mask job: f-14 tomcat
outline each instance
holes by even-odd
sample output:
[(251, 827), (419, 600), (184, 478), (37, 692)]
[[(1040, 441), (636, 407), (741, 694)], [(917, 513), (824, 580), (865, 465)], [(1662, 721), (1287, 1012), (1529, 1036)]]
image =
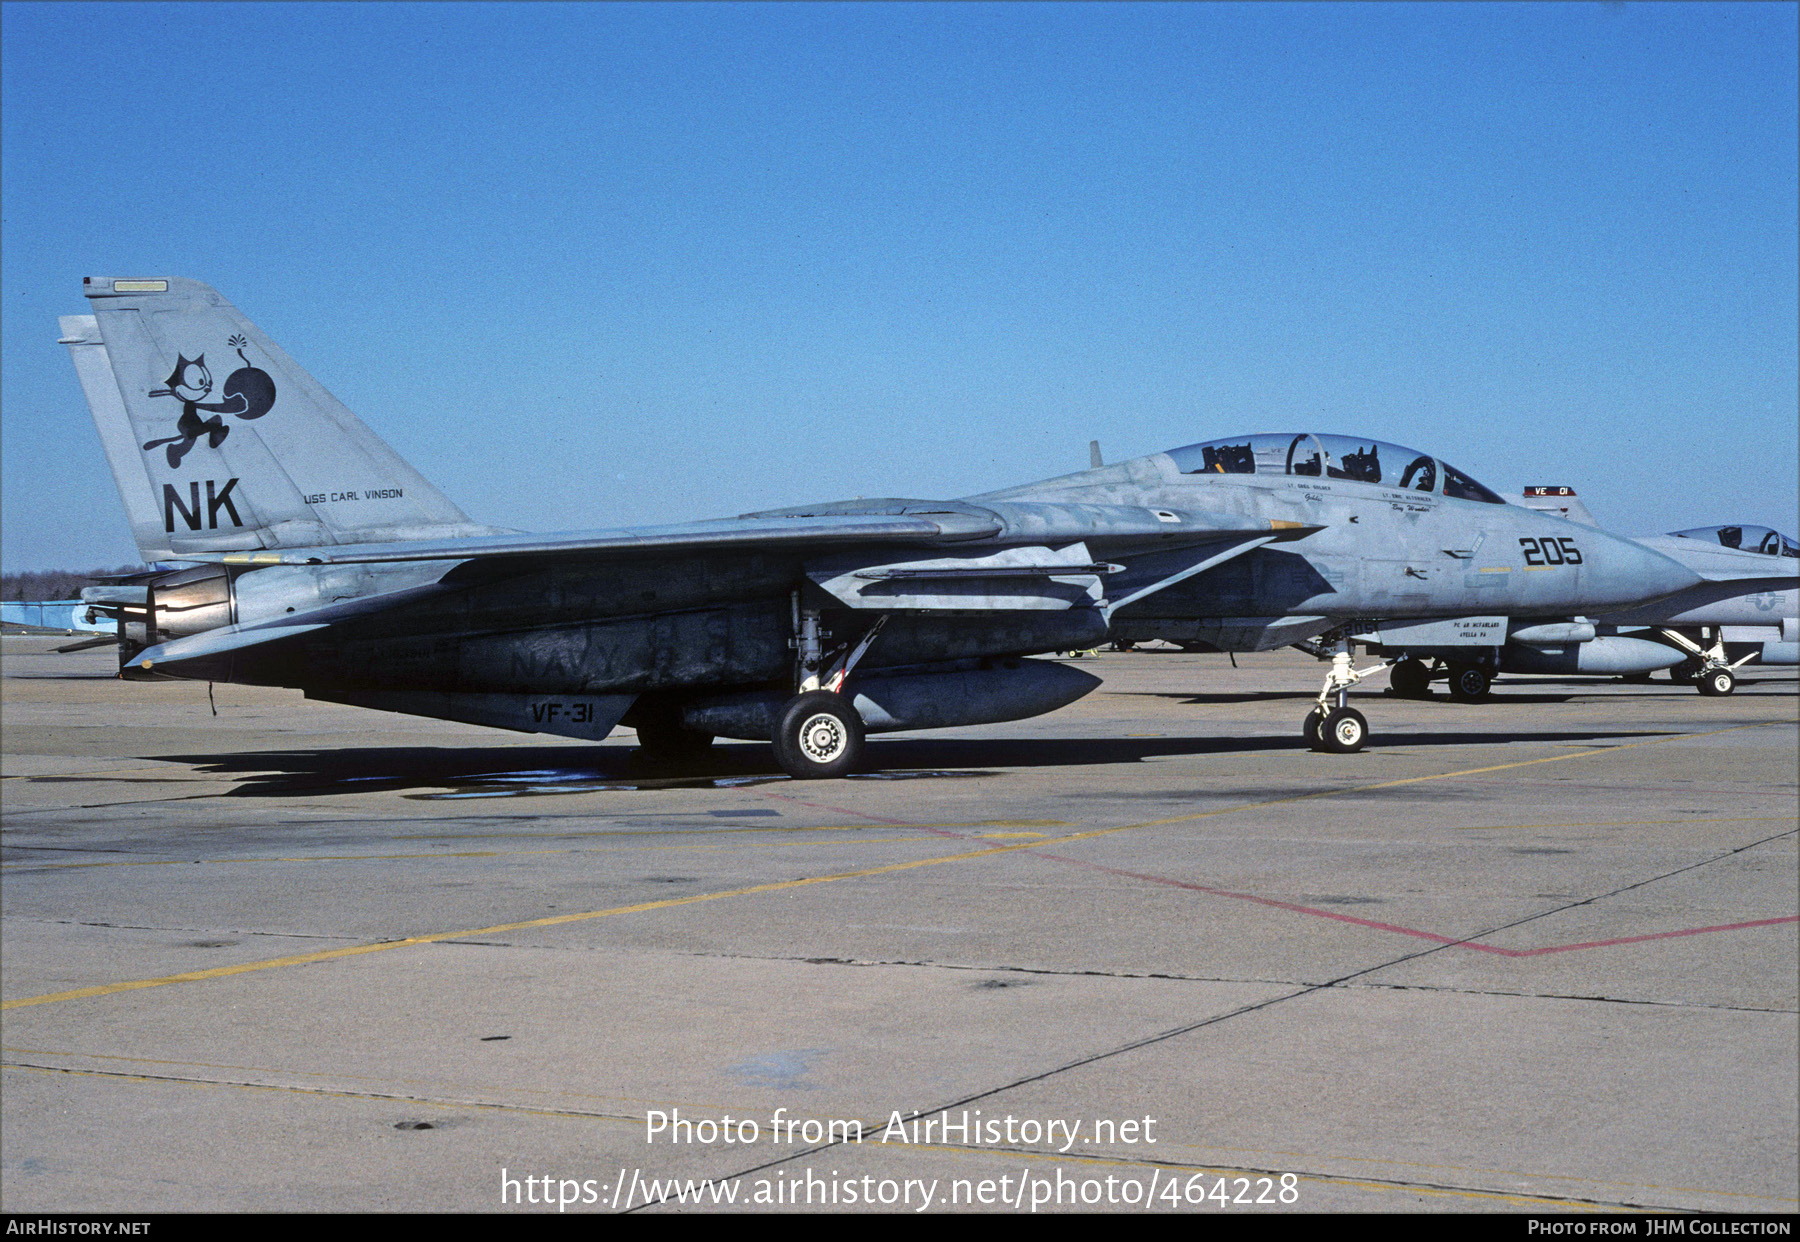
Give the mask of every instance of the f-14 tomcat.
[(295, 687), (313, 699), (596, 741), (624, 722), (650, 756), (695, 754), (718, 736), (771, 741), (781, 767), (798, 778), (837, 776), (857, 765), (866, 733), (1006, 721), (1052, 711), (1088, 693), (1099, 680), (1069, 665), (1027, 656), (1095, 646), (1118, 624), (1160, 625), (1229, 650), (1264, 649), (1310, 639), (1338, 650), (1305, 732), (1319, 749), (1359, 749), (1368, 727), (1344, 696), (1357, 677), (1347, 640), (1357, 626), (1386, 617), (1559, 616), (1616, 609), (1694, 586), (1695, 574), (1646, 547), (1511, 504), (1438, 457), (1385, 443), (1306, 433), (1221, 439), (960, 500), (849, 500), (676, 525), (538, 535), (475, 524), (212, 288), (189, 279), (86, 279), (91, 312), (61, 324), (148, 571), (83, 595), (116, 617), (122, 676), (176, 677)]

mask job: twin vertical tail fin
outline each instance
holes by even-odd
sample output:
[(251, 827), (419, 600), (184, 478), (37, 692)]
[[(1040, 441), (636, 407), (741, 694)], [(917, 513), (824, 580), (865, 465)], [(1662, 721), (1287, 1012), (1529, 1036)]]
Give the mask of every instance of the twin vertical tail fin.
[(215, 290), (191, 279), (86, 279), (93, 315), (62, 317), (62, 343), (68, 346), (143, 557), (149, 562), (199, 553), (470, 536), (494, 532), (475, 524)]
[(1588, 526), (1599, 525), (1585, 505), (1577, 496), (1574, 488), (1563, 486), (1531, 486), (1524, 489), (1520, 503), (1525, 507)]

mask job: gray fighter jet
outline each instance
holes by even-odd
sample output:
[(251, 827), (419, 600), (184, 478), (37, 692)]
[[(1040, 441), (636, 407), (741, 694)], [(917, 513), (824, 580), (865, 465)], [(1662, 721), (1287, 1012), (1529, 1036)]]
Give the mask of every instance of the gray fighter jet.
[[(1371, 637), (1370, 650), (1395, 659), (1390, 681), (1395, 692), (1408, 697), (1427, 697), (1433, 680), (1447, 680), (1452, 698), (1472, 702), (1487, 696), (1494, 673), (1609, 676), (1643, 681), (1659, 669), (1711, 696), (1731, 694), (1738, 668), (1751, 661), (1782, 665), (1800, 662), (1800, 546), (1772, 529), (1750, 526), (1719, 526), (1688, 530), (1636, 540), (1691, 568), (1702, 582), (1675, 595), (1620, 611), (1574, 616), (1550, 623), (1540, 618), (1508, 618), (1505, 626), (1454, 636), (1418, 629)], [(1523, 505), (1592, 527), (1594, 520), (1571, 487), (1533, 487), (1525, 489)]]
[(1767, 527), (1729, 525), (1686, 530), (1637, 540), (1692, 568), (1704, 580), (1700, 585), (1650, 605), (1643, 605), (1599, 618), (1600, 623), (1624, 634), (1639, 625), (1686, 657), (1669, 667), (1672, 678), (1693, 684), (1703, 695), (1728, 695), (1735, 686), (1734, 670), (1753, 660), (1766, 665), (1800, 664), (1800, 548), (1793, 540)]
[(718, 736), (772, 741), (780, 766), (797, 778), (841, 775), (857, 765), (865, 733), (1005, 721), (1056, 710), (1099, 684), (1089, 673), (1032, 655), (1097, 646), (1111, 631), (1136, 626), (1243, 651), (1311, 640), (1332, 651), (1332, 667), (1303, 731), (1318, 749), (1359, 750), (1368, 724), (1345, 700), (1356, 680), (1349, 639), (1394, 616), (1458, 627), (1474, 616), (1557, 618), (1611, 611), (1694, 587), (1699, 577), (1661, 552), (1516, 506), (1435, 456), (1385, 443), (1309, 433), (1246, 436), (1195, 445), (963, 500), (884, 499), (825, 503), (682, 525), (535, 535), (474, 524), (213, 289), (189, 279), (87, 279), (91, 313), (61, 324), (148, 571), (83, 595), (116, 617), (122, 676), (178, 677), (297, 687), (314, 699), (596, 741), (624, 722), (650, 756), (695, 755)]

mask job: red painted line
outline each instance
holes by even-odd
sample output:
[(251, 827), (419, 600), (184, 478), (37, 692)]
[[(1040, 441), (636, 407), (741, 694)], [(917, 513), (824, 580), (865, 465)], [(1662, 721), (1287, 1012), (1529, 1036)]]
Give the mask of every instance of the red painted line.
[(1800, 915), (1694, 928), (1597, 941), (1550, 946), (1526, 950), (1493, 950), (1521, 957), (1640, 942), (1713, 932), (1800, 922)]
[(1143, 881), (1272, 907), (1499, 956), (1517, 958), (1642, 942), (1708, 933), (1800, 922), (1800, 915), (1692, 928), (1634, 936), (1525, 949), (1512, 949), (1476, 943), (1459, 938), (1367, 919), (1279, 900), (1221, 889), (1165, 877), (1127, 871), (1084, 860), (1038, 851), (1029, 851), (1040, 857)]

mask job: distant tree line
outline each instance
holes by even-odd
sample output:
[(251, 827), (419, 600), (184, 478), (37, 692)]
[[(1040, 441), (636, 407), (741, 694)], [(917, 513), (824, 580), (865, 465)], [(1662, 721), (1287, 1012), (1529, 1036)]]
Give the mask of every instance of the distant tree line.
[(130, 564), (111, 569), (96, 569), (84, 572), (61, 570), (32, 571), (0, 574), (0, 600), (33, 602), (77, 599), (82, 588), (100, 583), (104, 579), (141, 572), (145, 567), (140, 564)]

